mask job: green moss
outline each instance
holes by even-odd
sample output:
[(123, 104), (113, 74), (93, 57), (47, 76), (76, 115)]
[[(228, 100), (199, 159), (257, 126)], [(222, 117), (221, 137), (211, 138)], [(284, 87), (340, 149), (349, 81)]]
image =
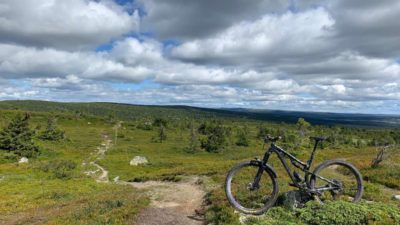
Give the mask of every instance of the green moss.
[(379, 203), (368, 203), (356, 204), (345, 202), (341, 202), (329, 202), (323, 205), (319, 205), (315, 202), (309, 202), (305, 208), (297, 209), (294, 211), (287, 210), (281, 207), (276, 207), (269, 210), (265, 215), (258, 217), (251, 217), (245, 221), (247, 225), (284, 224), (325, 225), (386, 225), (400, 224), (400, 211), (396, 206)]
[(396, 207), (379, 203), (370, 203), (356, 204), (345, 202), (333, 202), (319, 206), (315, 204), (309, 204), (306, 208), (297, 210), (299, 214), (298, 217), (304, 222), (311, 225), (342, 225), (373, 224), (400, 224), (400, 210)]

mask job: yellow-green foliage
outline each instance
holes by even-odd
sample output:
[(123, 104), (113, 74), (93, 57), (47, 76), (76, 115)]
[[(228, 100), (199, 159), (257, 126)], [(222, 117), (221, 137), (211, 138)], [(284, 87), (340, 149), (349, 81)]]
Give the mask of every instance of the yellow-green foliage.
[(264, 215), (260, 217), (251, 217), (246, 220), (246, 225), (255, 225), (282, 224), (293, 225), (297, 224), (306, 225), (371, 225), (373, 224), (388, 225), (400, 224), (400, 211), (396, 206), (379, 203), (366, 203), (356, 204), (345, 202), (341, 202), (329, 202), (323, 205), (318, 205), (314, 202), (309, 202), (305, 208), (297, 209), (294, 211), (288, 211), (281, 207), (276, 207), (271, 209)]
[[(0, 216), (10, 221), (16, 217), (36, 219), (43, 219), (42, 223), (61, 224), (131, 224), (138, 211), (148, 203), (146, 197), (138, 195), (131, 187), (97, 183), (90, 177), (83, 175), (84, 167), (82, 163), (93, 153), (103, 140), (103, 134), (107, 134), (112, 140), (112, 145), (101, 160), (96, 162), (109, 171), (110, 180), (117, 176), (126, 181), (142, 181), (151, 179), (177, 181), (187, 175), (204, 175), (210, 177), (215, 188), (210, 190), (206, 198), (208, 205), (206, 219), (213, 224), (238, 224), (238, 216), (227, 202), (223, 188), (224, 179), (228, 169), (240, 161), (249, 160), (257, 156), (261, 158), (264, 152), (261, 148), (264, 142), (256, 136), (260, 130), (267, 131), (273, 134), (285, 134), (285, 138), (276, 144), (288, 147), (288, 151), (304, 161), (308, 159), (312, 145), (307, 136), (302, 138), (295, 124), (262, 123), (246, 119), (218, 118), (223, 126), (228, 130), (223, 148), (217, 153), (210, 153), (200, 148), (196, 151), (188, 152), (192, 122), (197, 129), (208, 118), (201, 118), (196, 120), (188, 119), (189, 111), (183, 116), (174, 113), (179, 111), (171, 110), (174, 117), (166, 118), (168, 125), (164, 128), (168, 138), (161, 143), (151, 140), (158, 135), (159, 129), (143, 129), (142, 125), (148, 121), (152, 124), (159, 114), (154, 110), (148, 112), (142, 110), (139, 119), (124, 121), (119, 129), (117, 136), (109, 119), (91, 116), (84, 113), (32, 113), (31, 126), (39, 135), (43, 130), (49, 117), (58, 117), (58, 125), (65, 133), (65, 139), (55, 142), (42, 140), (35, 138), (35, 143), (41, 148), (41, 154), (27, 164), (17, 164), (18, 157), (0, 150)], [(346, 214), (333, 214), (333, 211), (343, 212), (360, 213), (359, 218), (365, 218), (373, 224), (397, 223), (399, 218), (395, 216), (381, 223), (377, 218), (381, 215), (392, 212), (397, 216), (399, 203), (392, 200), (391, 196), (399, 190), (399, 152), (394, 152), (377, 169), (370, 169), (370, 163), (376, 152), (375, 147), (369, 146), (374, 137), (383, 137), (390, 133), (394, 138), (400, 130), (344, 128), (334, 127), (313, 126), (307, 129), (307, 135), (330, 135), (331, 137), (317, 153), (313, 167), (324, 160), (338, 158), (344, 159), (356, 165), (367, 180), (365, 184), (365, 199), (386, 204), (397, 204), (397, 206), (387, 206), (377, 203), (373, 205), (328, 205), (324, 208), (318, 208), (315, 212), (310, 210), (317, 206), (311, 205), (304, 209), (293, 213), (279, 207), (272, 208), (260, 222), (255, 219), (249, 221), (248, 224), (296, 224), (332, 221), (329, 216), (334, 215), (339, 219)], [(280, 192), (291, 190), (288, 184), (289, 180), (276, 156), (271, 156), (269, 163), (277, 170)], [(249, 146), (237, 146), (236, 130), (245, 127)], [(0, 111), (0, 126), (3, 127), (18, 111)], [(145, 156), (149, 161), (148, 165), (130, 166), (129, 162), (135, 156)], [(199, 132), (196, 136), (203, 141), (208, 136)], [(309, 219), (312, 212), (319, 219), (314, 221)], [(123, 118), (130, 118), (129, 110), (125, 110)], [(377, 214), (370, 214), (369, 206), (377, 211)], [(86, 111), (95, 114), (96, 110), (88, 107)], [(78, 109), (85, 109), (85, 104), (80, 104)], [(386, 185), (396, 189), (386, 189), (381, 185)], [(112, 109), (113, 105), (107, 105), (107, 110)], [(27, 219), (24, 224), (34, 223)], [(66, 165), (72, 163), (75, 167)]]
[[(17, 164), (19, 157), (11, 156), (0, 149), (0, 224), (7, 224), (107, 224), (123, 224), (132, 223), (139, 210), (148, 204), (147, 197), (139, 195), (136, 190), (129, 186), (97, 183), (94, 179), (83, 174), (85, 168), (81, 165), (101, 143), (103, 133), (111, 133), (112, 129), (100, 118), (83, 118), (77, 119), (67, 114), (56, 114), (59, 118), (59, 125), (65, 132), (67, 139), (55, 142), (41, 140), (36, 138), (35, 142), (42, 150), (40, 155), (36, 158), (30, 159), (28, 164)], [(32, 113), (31, 128), (45, 127), (47, 118), (54, 115), (47, 113)], [(18, 112), (12, 111), (0, 111), (0, 125), (3, 125)]]

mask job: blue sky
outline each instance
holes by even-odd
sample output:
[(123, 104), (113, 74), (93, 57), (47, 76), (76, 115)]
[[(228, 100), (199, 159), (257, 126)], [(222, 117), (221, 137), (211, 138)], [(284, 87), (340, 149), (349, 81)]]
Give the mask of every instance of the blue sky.
[[(218, 1), (172, 0), (157, 1), (153, 0), (100, 0), (96, 1), (82, 0), (61, 1), (31, 0), (7, 0), (0, 3), (0, 45), (0, 100), (13, 99), (35, 99), (59, 101), (107, 101), (137, 104), (188, 105), (204, 107), (235, 107), (311, 111), (352, 112), (400, 114), (400, 23), (400, 5), (398, 1), (326, 0), (306, 1), (292, 0), (284, 1), (262, 0), (247, 1), (243, 0)], [(42, 14), (36, 13), (39, 8)]]

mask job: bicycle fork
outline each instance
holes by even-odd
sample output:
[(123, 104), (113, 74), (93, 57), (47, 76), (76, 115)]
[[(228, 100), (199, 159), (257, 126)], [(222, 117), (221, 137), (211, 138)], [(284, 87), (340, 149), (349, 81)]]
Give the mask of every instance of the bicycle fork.
[(264, 156), (262, 161), (261, 161), (257, 158), (255, 158), (255, 162), (256, 160), (259, 165), (259, 168), (254, 178), (254, 180), (253, 182), (249, 184), (249, 190), (253, 191), (259, 188), (259, 183), (263, 173), (265, 169), (265, 165), (267, 164), (270, 154), (271, 154), (270, 151), (267, 151)]

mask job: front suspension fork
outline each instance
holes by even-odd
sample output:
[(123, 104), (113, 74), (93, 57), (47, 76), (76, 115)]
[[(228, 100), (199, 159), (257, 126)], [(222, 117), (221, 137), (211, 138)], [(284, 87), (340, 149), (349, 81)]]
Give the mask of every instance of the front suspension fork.
[(259, 188), (259, 183), (262, 175), (265, 169), (265, 165), (267, 164), (270, 154), (269, 150), (268, 152), (266, 152), (264, 156), (262, 161), (256, 158), (254, 161), (256, 161), (259, 166), (259, 168), (256, 174), (253, 182), (250, 186), (250, 190), (255, 190)]

